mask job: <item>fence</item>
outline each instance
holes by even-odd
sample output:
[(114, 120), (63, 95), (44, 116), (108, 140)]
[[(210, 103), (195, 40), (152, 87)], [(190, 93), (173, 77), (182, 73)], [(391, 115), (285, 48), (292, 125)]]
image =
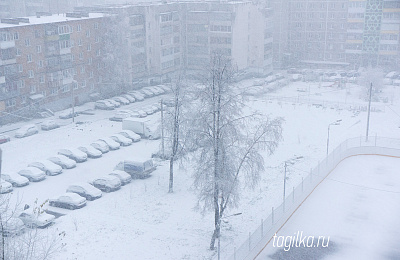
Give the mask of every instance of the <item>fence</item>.
[(270, 240), (280, 229), (301, 204), (327, 175), (343, 160), (349, 157), (357, 155), (382, 155), (400, 157), (400, 139), (396, 139), (379, 137), (370, 137), (368, 141), (363, 137), (349, 139), (343, 142), (313, 169), (309, 173), (296, 188), (293, 187), (292, 191), (286, 195), (286, 199), (277, 207), (271, 209), (271, 214), (262, 220), (260, 225), (253, 233), (249, 233), (249, 237), (243, 243), (240, 247), (234, 249), (233, 254), (229, 257), (224, 257), (223, 259), (235, 260), (254, 259), (257, 255)]

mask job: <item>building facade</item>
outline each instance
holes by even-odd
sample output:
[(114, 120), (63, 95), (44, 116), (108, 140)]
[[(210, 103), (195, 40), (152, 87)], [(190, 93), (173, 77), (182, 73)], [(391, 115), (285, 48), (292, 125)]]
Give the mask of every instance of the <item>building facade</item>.
[(97, 66), (101, 67), (103, 63), (101, 55), (101, 40), (104, 23), (102, 14), (91, 14), (84, 17), (69, 17), (65, 15), (38, 16), (19, 19), (3, 19), (0, 25), (0, 47), (1, 51), (0, 64), (0, 113), (18, 113), (28, 115), (44, 108), (56, 109), (69, 107), (73, 102), (78, 103), (88, 100), (90, 93), (94, 91), (99, 75)]

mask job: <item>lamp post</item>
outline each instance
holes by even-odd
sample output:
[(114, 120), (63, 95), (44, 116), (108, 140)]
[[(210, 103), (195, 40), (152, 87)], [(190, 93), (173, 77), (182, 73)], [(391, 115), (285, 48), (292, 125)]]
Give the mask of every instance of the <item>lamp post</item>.
[(77, 82), (78, 81), (74, 80), (72, 82), (72, 102), (71, 100), (72, 104), (72, 122), (76, 121), (74, 120), (75, 118), (75, 97), (74, 92), (75, 84), (77, 84)]
[(369, 96), (368, 113), (367, 120), (366, 137), (366, 142), (368, 142), (369, 129), (370, 115), (371, 106), (372, 90), (372, 81), (370, 84), (369, 92)]
[(218, 260), (220, 260), (220, 244), (221, 228), (221, 220), (225, 218), (229, 218), (229, 217), (241, 215), (243, 213), (239, 212), (241, 213), (237, 213), (227, 216), (221, 218), (220, 216), (218, 223), (219, 228), (218, 241)]
[(329, 150), (329, 146), (330, 130), (330, 126), (333, 125), (340, 125), (340, 122), (343, 120), (339, 119), (341, 120), (338, 120), (329, 124), (328, 127), (327, 143), (327, 150), (326, 154), (328, 157)]

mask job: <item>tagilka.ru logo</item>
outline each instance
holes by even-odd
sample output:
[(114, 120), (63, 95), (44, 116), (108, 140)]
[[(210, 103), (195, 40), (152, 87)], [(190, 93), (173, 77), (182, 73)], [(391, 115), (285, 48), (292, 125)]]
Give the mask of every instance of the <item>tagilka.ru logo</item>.
[[(273, 247), (274, 247), (284, 248), (284, 251), (289, 251), (291, 248), (296, 247), (302, 247), (306, 248), (317, 247), (328, 247), (329, 243), (330, 237), (320, 236), (317, 237), (313, 236), (303, 236), (303, 231), (298, 231), (292, 236), (277, 236), (275, 232), (273, 239)], [(326, 244), (325, 242), (326, 239)]]

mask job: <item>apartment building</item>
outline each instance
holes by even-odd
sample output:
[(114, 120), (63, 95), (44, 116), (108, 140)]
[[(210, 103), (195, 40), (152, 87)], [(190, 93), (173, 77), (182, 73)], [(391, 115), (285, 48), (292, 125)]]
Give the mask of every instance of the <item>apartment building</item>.
[(243, 73), (248, 73), (262, 75), (270, 73), (272, 69), (272, 10), (259, 5), (255, 5), (250, 1), (220, 2), (214, 1), (178, 1), (180, 2), (156, 3), (145, 3), (130, 5), (118, 5), (76, 8), (77, 11), (114, 13), (128, 17), (129, 24), (125, 28), (129, 33), (131, 60), (129, 67), (132, 82), (143, 81), (147, 83), (168, 81), (175, 76), (184, 71), (188, 73), (205, 68), (209, 61), (210, 56), (214, 51), (229, 56)]
[[(311, 67), (332, 66), (346, 67), (355, 69), (361, 66), (378, 66), (390, 69), (398, 69), (400, 56), (399, 48), (400, 20), (400, 1), (392, 0), (295, 0), (287, 1), (287, 8), (282, 8), (282, 1), (272, 0), (271, 5), (275, 13), (274, 20), (274, 63), (279, 67), (298, 66)], [(286, 22), (288, 24), (287, 31), (285, 26)]]
[(70, 106), (72, 102), (79, 103), (88, 100), (90, 93), (93, 92), (100, 76), (97, 67), (103, 66), (101, 54), (101, 40), (104, 23), (104, 14), (83, 14), (83, 16), (75, 14), (59, 15), (38, 16), (14, 19), (2, 19), (0, 25), (0, 47), (1, 51), (0, 68), (0, 115), (5, 116), (9, 113), (27, 114), (36, 112), (42, 108), (48, 108), (55, 109)]

